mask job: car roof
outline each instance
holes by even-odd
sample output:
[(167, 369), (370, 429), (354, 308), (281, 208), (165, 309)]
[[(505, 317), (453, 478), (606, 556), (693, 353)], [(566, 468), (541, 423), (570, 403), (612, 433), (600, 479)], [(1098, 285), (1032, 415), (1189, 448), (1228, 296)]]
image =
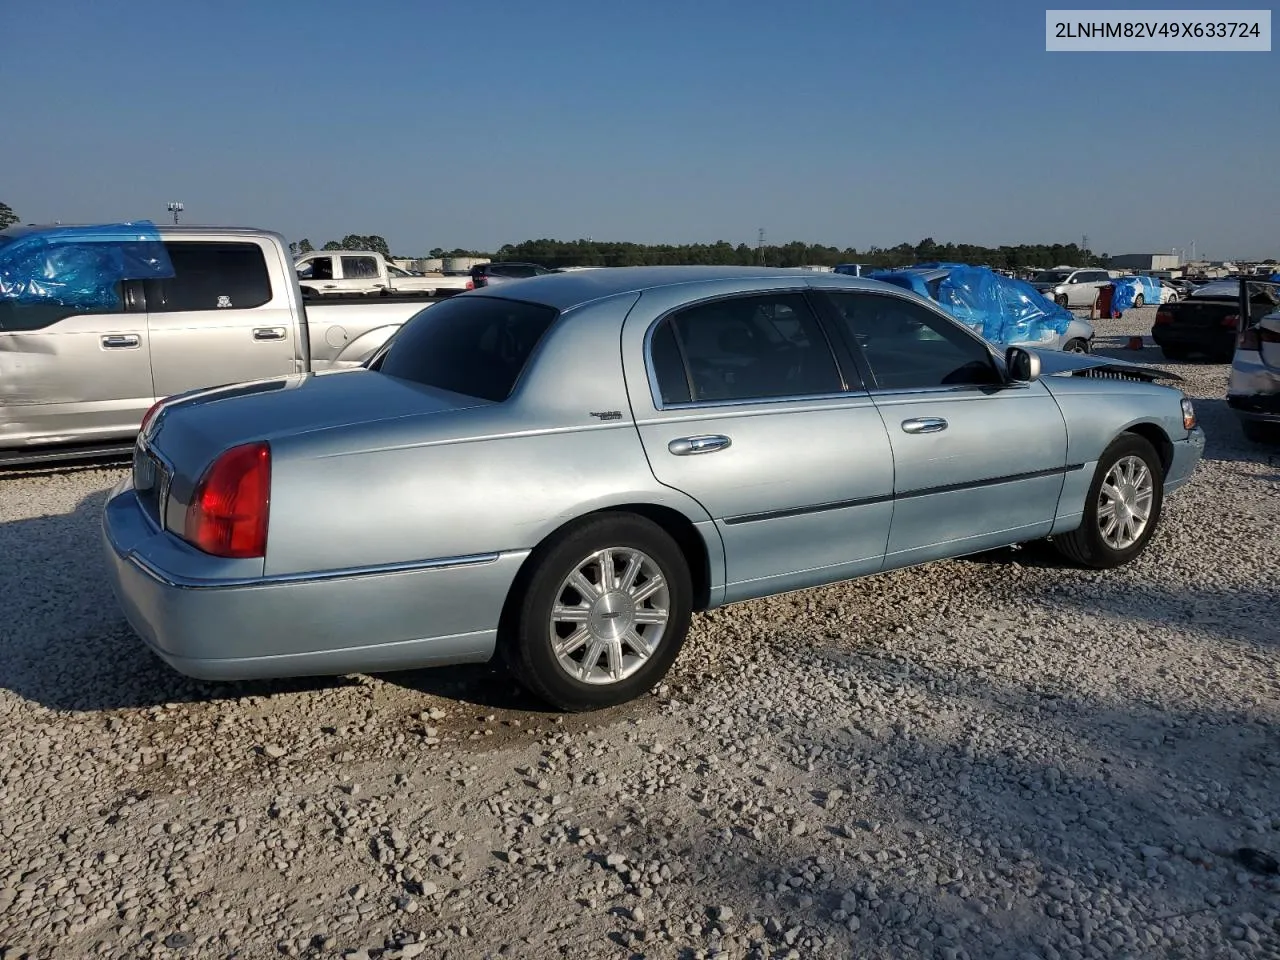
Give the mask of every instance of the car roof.
[(737, 266), (643, 266), (610, 268), (564, 273), (554, 273), (505, 283), (491, 291), (488, 287), (460, 295), (465, 297), (490, 296), (540, 303), (565, 311), (589, 302), (651, 289), (689, 284), (729, 285), (746, 281), (778, 281), (791, 277), (811, 285), (857, 289), (884, 290), (887, 284), (841, 274), (816, 272), (797, 269)]

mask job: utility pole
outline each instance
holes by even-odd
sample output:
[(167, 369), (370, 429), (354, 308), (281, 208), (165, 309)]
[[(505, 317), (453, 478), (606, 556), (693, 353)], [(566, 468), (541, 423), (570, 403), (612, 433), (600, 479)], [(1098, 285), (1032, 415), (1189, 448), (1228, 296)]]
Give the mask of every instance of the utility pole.
[(757, 259), (759, 265), (764, 266), (763, 248), (765, 239), (765, 231), (762, 226), (758, 231), (758, 236)]
[(182, 202), (170, 202), (167, 209), (172, 215), (175, 226), (179, 221), (179, 215), (184, 209)]

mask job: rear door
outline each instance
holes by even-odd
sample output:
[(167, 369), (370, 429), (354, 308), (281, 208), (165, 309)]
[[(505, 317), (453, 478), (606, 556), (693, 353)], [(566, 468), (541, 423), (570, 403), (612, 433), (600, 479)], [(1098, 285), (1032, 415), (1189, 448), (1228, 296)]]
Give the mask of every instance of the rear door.
[[(153, 398), (146, 313), (140, 308), (141, 292), (139, 281), (117, 282), (93, 298), (98, 302), (93, 306), (0, 302), (0, 449), (39, 443), (91, 443), (125, 437), (136, 431)], [(59, 275), (56, 262), (50, 266), (50, 275)], [(57, 245), (49, 256), (57, 257)]]
[(740, 294), (687, 304), (687, 287), (645, 291), (624, 326), (624, 358), (639, 434), (656, 479), (697, 499), (713, 519), (725, 547), (728, 602), (852, 577), (880, 569), (890, 523), (893, 464), (884, 424), (847, 354), (835, 347), (803, 290), (789, 289)]
[(267, 256), (275, 251), (265, 240), (167, 240), (166, 245), (175, 269), (174, 278), (146, 282), (147, 326), (151, 348), (151, 369), (155, 395), (163, 398), (186, 390), (294, 373), (297, 368), (296, 321), (282, 271), (269, 269)]
[(380, 275), (378, 261), (375, 257), (366, 255), (337, 255), (336, 259), (339, 265), (338, 278), (335, 282), (337, 292), (348, 294), (374, 293), (386, 288), (386, 283)]
[(1066, 474), (1066, 425), (1055, 401), (1042, 382), (1005, 384), (988, 347), (977, 336), (937, 311), (900, 296), (868, 292), (832, 292), (827, 295), (841, 318), (840, 328), (864, 361), (871, 380), (871, 395), (885, 422), (894, 459), (894, 507), (885, 568), (979, 551), (1049, 534)]

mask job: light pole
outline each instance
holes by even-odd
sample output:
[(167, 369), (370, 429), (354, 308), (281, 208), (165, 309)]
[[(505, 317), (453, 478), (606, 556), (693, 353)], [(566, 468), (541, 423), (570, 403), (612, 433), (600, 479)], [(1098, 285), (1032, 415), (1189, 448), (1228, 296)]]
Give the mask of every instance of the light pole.
[(184, 208), (182, 202), (169, 202), (167, 209), (172, 215), (175, 226), (179, 221), (179, 213), (183, 211)]

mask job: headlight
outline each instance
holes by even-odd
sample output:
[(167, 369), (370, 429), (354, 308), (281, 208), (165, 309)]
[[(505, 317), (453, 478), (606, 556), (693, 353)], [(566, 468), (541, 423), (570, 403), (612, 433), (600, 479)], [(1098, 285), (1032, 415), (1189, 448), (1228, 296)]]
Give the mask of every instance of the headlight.
[(1190, 431), (1196, 427), (1197, 421), (1192, 401), (1184, 396), (1181, 401), (1181, 405), (1184, 429)]

